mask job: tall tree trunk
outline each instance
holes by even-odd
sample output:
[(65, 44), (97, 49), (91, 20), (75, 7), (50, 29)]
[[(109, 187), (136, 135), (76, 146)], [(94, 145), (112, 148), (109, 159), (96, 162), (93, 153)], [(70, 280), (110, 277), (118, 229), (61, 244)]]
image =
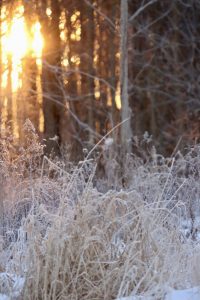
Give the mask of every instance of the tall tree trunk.
[[(85, 48), (85, 52), (81, 53), (81, 71), (86, 74), (82, 74), (81, 83), (81, 93), (84, 99), (80, 101), (79, 105), (83, 108), (81, 109), (82, 115), (78, 116), (86, 123), (88, 123), (89, 127), (94, 131), (94, 113), (95, 109), (94, 84), (94, 78), (90, 75), (94, 75), (94, 70), (93, 66), (94, 60), (94, 40), (95, 36), (94, 25), (94, 13), (92, 8), (88, 5), (83, 2), (81, 8), (81, 39), (82, 47)], [(89, 134), (89, 142), (92, 143), (94, 142), (92, 131)], [(88, 141), (88, 134), (83, 134), (83, 139)]]
[[(23, 76), (24, 86), (25, 90), (23, 92), (25, 99), (28, 99), (26, 106), (27, 106), (26, 110), (26, 114), (25, 118), (29, 118), (34, 125), (34, 126), (38, 132), (39, 130), (39, 108), (40, 110), (37, 94), (37, 82), (36, 84), (38, 74), (38, 70), (36, 62), (36, 57), (34, 57), (32, 50), (28, 52), (28, 53), (24, 60), (24, 66), (23, 64), (25, 76)], [(32, 6), (32, 4), (26, 1), (24, 1), (24, 13), (27, 33), (30, 38), (30, 40), (33, 40), (33, 34), (32, 29), (31, 31), (34, 21), (33, 17), (32, 19), (30, 13)]]
[(12, 90), (12, 58), (10, 54), (8, 57), (8, 72), (7, 85), (7, 89), (6, 94), (7, 92), (7, 123), (8, 121), (11, 129), (11, 133), (13, 133), (13, 127), (17, 125), (12, 123), (14, 122), (13, 118), (13, 106), (12, 95), (13, 97)]
[(121, 14), (120, 27), (121, 31), (120, 52), (121, 57), (120, 70), (120, 75), (121, 97), (121, 105), (122, 103), (121, 112), (121, 119), (123, 123), (122, 122), (121, 129), (121, 142), (123, 146), (124, 146), (126, 151), (130, 151), (129, 147), (130, 141), (132, 135), (131, 130), (130, 120), (131, 112), (129, 105), (128, 92), (128, 0), (121, 0)]
[[(98, 38), (97, 43), (98, 41), (98, 61), (97, 66), (98, 74), (99, 78), (106, 80), (108, 79), (108, 70), (109, 68), (108, 63), (107, 46), (105, 43), (106, 37), (106, 33), (104, 24), (102, 18), (102, 16), (98, 15), (96, 16), (98, 16), (97, 20), (99, 24), (99, 29)], [(107, 130), (108, 116), (108, 102), (107, 91), (107, 87), (104, 82), (103, 83), (100, 79), (99, 83), (100, 97), (98, 101), (99, 107), (99, 114), (98, 118), (99, 122), (99, 130), (101, 135), (105, 135)]]
[[(81, 129), (77, 121), (78, 120), (83, 119), (85, 115), (85, 106), (81, 105), (80, 101), (77, 99), (78, 93), (78, 87), (77, 82), (78, 80), (76, 72), (73, 72), (76, 67), (72, 60), (73, 56), (77, 53), (77, 42), (72, 39), (73, 27), (73, 23), (71, 19), (75, 12), (74, 7), (67, 2), (65, 5), (65, 10), (66, 26), (67, 30), (66, 35), (66, 40), (68, 50), (67, 52), (68, 68), (67, 66), (68, 71), (66, 75), (67, 82), (66, 85), (66, 92), (69, 99), (68, 104), (69, 109), (67, 117), (69, 121), (67, 126), (69, 133), (68, 141), (70, 141), (71, 150), (71, 154), (70, 159), (76, 161), (82, 158), (82, 149), (83, 147), (81, 137), (80, 138), (81, 133)], [(81, 12), (82, 8), (82, 1), (78, 6), (77, 10)], [(78, 49), (82, 52), (82, 48), (79, 43)], [(77, 120), (73, 116), (74, 114), (77, 118)], [(75, 98), (77, 100), (72, 100)]]
[[(119, 79), (117, 73), (118, 75), (117, 68), (117, 61), (116, 54), (118, 50), (118, 44), (119, 40), (115, 30), (112, 28), (110, 28), (109, 33), (109, 64), (110, 66), (109, 71), (109, 75), (110, 79), (109, 82), (110, 84), (113, 88), (110, 89), (111, 95), (111, 101), (112, 105), (111, 110), (111, 126), (114, 127), (119, 121), (119, 111), (116, 104), (116, 97), (117, 83)], [(115, 26), (115, 23), (118, 16), (118, 6), (114, 5), (111, 5), (111, 2), (108, 8), (109, 16)], [(117, 131), (114, 131), (113, 134), (114, 139), (117, 140), (117, 135), (118, 135)]]
[[(90, 75), (94, 75), (94, 70), (93, 66), (94, 60), (94, 40), (95, 36), (94, 25), (94, 13), (92, 8), (88, 7), (87, 12), (87, 16), (88, 20), (87, 24), (88, 32), (88, 72)], [(88, 79), (88, 91), (89, 95), (88, 102), (89, 107), (88, 108), (88, 122), (91, 129), (94, 129), (95, 124), (94, 123), (94, 110), (95, 106), (94, 87), (94, 80), (91, 76)], [(92, 134), (90, 132), (90, 136), (89, 139), (90, 143), (94, 143), (94, 139)]]
[[(2, 103), (3, 101), (2, 92), (2, 70), (3, 72), (2, 67), (2, 43), (0, 40), (0, 134), (1, 136), (2, 115), (2, 105), (3, 107)], [(2, 37), (2, 0), (0, 0), (0, 33)]]
[(47, 5), (46, 1), (42, 1), (42, 9), (41, 20), (42, 32), (45, 39), (45, 44), (43, 50), (42, 82), (43, 94), (43, 101), (44, 123), (44, 133), (46, 140), (46, 151), (48, 154), (53, 150), (55, 154), (59, 154), (59, 146), (61, 142), (61, 125), (62, 111), (64, 110), (63, 103), (62, 81), (61, 66), (61, 45), (59, 24), (60, 20), (60, 5), (58, 0), (51, 0), (51, 12), (52, 10), (51, 18), (48, 18), (46, 14)]

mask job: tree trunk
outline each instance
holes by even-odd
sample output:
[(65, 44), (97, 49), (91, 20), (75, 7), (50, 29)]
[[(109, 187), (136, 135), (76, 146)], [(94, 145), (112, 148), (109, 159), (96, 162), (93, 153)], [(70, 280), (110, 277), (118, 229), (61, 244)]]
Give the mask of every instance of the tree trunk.
[(13, 124), (13, 102), (12, 95), (13, 97), (12, 90), (12, 58), (10, 54), (8, 57), (8, 70), (7, 87), (7, 121), (9, 124), (11, 131), (12, 134), (13, 132), (13, 126), (16, 126), (16, 124)]
[(125, 151), (130, 151), (129, 147), (130, 141), (132, 135), (131, 130), (130, 120), (131, 112), (129, 105), (128, 92), (128, 0), (121, 0), (121, 14), (120, 27), (121, 31), (120, 52), (121, 57), (120, 70), (120, 75), (121, 97), (121, 105), (122, 103), (121, 112), (121, 119), (123, 123), (122, 122), (121, 129), (121, 142), (124, 147), (125, 147)]
[[(24, 66), (23, 64), (25, 76), (23, 78), (25, 90), (23, 92), (25, 99), (28, 99), (27, 104), (26, 112), (26, 116), (25, 117), (30, 119), (38, 133), (39, 129), (39, 119), (40, 111), (39, 103), (37, 95), (37, 83), (38, 70), (36, 62), (36, 57), (33, 56), (32, 50), (30, 51), (29, 51), (24, 60)], [(33, 40), (33, 33), (31, 30), (34, 21), (33, 17), (32, 19), (30, 13), (32, 6), (32, 4), (26, 1), (24, 1), (24, 13), (27, 33), (30, 38), (30, 40)]]
[[(85, 51), (81, 55), (81, 71), (85, 73), (81, 76), (81, 96), (84, 96), (84, 100), (81, 100), (79, 104), (82, 108), (81, 110), (82, 114), (78, 117), (85, 123), (88, 123), (90, 129), (94, 130), (94, 114), (95, 108), (94, 110), (95, 105), (94, 88), (94, 79), (89, 75), (94, 75), (94, 70), (93, 66), (94, 60), (94, 41), (95, 37), (94, 24), (94, 14), (93, 10), (90, 6), (83, 2), (81, 8), (81, 41), (83, 49), (85, 48)], [(83, 133), (83, 140), (89, 140), (90, 143), (93, 144), (94, 140), (92, 132), (89, 132), (89, 136)]]
[[(93, 9), (89, 7), (88, 7), (87, 11), (87, 15), (88, 21), (87, 20), (88, 36), (88, 72), (90, 75), (94, 75), (94, 70), (93, 66), (94, 58), (94, 40), (95, 36), (94, 25), (94, 16)], [(94, 88), (94, 79), (90, 76), (88, 79), (88, 94), (89, 92), (88, 103), (89, 107), (88, 108), (88, 119), (89, 127), (94, 130), (94, 109), (95, 105)], [(92, 145), (94, 142), (94, 138), (92, 134), (90, 132), (89, 140)]]
[[(0, 136), (1, 136), (2, 120), (2, 108), (3, 106), (2, 103), (3, 105), (2, 101), (3, 103), (2, 99), (3, 101), (2, 92), (2, 70), (3, 72), (2, 67), (2, 43), (0, 40)], [(2, 36), (2, 14), (1, 16), (2, 8), (2, 0), (0, 0), (0, 32)]]
[(62, 111), (64, 111), (63, 100), (62, 85), (61, 62), (61, 45), (59, 24), (60, 20), (60, 5), (58, 0), (51, 0), (51, 9), (52, 11), (51, 18), (48, 18), (46, 14), (47, 3), (44, 1), (42, 1), (42, 9), (41, 20), (42, 32), (45, 39), (45, 44), (43, 50), (42, 80), (43, 98), (44, 127), (44, 133), (46, 140), (46, 153), (48, 154), (54, 151), (55, 154), (59, 154), (60, 150), (59, 146), (61, 142), (61, 121)]

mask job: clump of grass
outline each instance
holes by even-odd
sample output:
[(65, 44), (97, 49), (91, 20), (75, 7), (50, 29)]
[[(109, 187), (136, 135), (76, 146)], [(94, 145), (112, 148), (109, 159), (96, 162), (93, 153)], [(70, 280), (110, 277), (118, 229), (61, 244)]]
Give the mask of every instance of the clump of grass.
[(165, 226), (169, 218), (167, 210), (162, 212), (145, 205), (139, 194), (135, 192), (109, 192), (105, 195), (99, 194), (95, 189), (91, 189), (85, 193), (75, 207), (69, 207), (67, 201), (62, 204), (62, 208), (58, 210), (57, 214), (52, 216), (51, 225), (43, 238), (40, 232), (40, 226), (38, 229), (37, 215), (33, 217), (31, 226), (28, 220), (27, 241), (28, 245), (27, 252), (29, 265), (24, 292), (24, 299), (114, 299), (118, 296), (128, 295), (133, 292), (138, 293), (151, 292), (164, 286), (166, 282), (178, 281), (178, 275), (185, 254), (176, 230)]
[[(123, 174), (119, 171), (114, 178), (117, 163), (117, 171), (120, 165), (113, 155), (115, 162), (112, 166), (109, 153), (105, 152), (104, 159), (108, 156), (109, 174), (105, 175), (109, 182), (106, 189), (101, 188), (103, 178), (98, 182), (95, 162), (88, 159), (73, 167), (71, 163), (63, 161), (55, 160), (43, 156), (43, 149), (33, 128), (28, 124), (27, 140), (20, 153), (16, 152), (11, 156), (6, 142), (4, 146), (4, 156), (1, 160), (2, 167), (1, 180), (6, 179), (3, 189), (12, 184), (14, 193), (7, 193), (1, 200), (5, 208), (2, 212), (2, 224), (0, 265), (2, 270), (19, 275), (25, 278), (25, 282), (22, 294), (22, 299), (115, 299), (119, 297), (137, 294), (152, 295), (162, 299), (167, 287), (173, 287), (177, 288), (196, 283), (197, 279), (192, 279), (192, 269), (193, 253), (197, 237), (196, 219), (193, 213), (198, 206), (191, 206), (192, 198), (200, 196), (200, 192), (198, 188), (198, 173), (192, 171), (196, 164), (199, 148), (185, 156), (181, 155), (167, 159), (157, 155), (153, 147), (148, 158), (142, 159), (133, 155), (124, 156)], [(182, 219), (191, 219), (191, 227), (187, 238), (181, 227)], [(199, 250), (195, 248), (195, 262), (198, 256)], [(126, 179), (122, 185), (122, 177)], [(191, 171), (187, 173), (189, 166)]]

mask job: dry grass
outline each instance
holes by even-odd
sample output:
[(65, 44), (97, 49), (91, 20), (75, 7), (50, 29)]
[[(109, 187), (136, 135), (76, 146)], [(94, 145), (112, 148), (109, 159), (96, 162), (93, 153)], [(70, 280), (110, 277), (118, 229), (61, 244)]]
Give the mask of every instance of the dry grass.
[[(126, 187), (122, 189), (120, 173), (116, 173), (114, 189), (107, 189), (104, 193), (97, 190), (95, 177), (96, 167), (94, 162), (90, 161), (81, 163), (76, 167), (72, 167), (70, 163), (54, 161), (42, 156), (42, 148), (33, 129), (28, 122), (26, 128), (28, 136), (27, 140), (19, 155), (10, 149), (12, 142), (2, 142), (1, 175), (1, 245), (0, 265), (2, 271), (9, 272), (26, 278), (21, 298), (26, 299), (73, 299), (114, 299), (132, 294), (156, 295), (156, 299), (163, 299), (166, 288), (171, 287), (179, 288), (198, 283), (199, 277), (198, 268), (193, 273), (192, 266), (198, 264), (199, 253), (196, 240), (198, 229), (195, 222), (200, 206), (198, 202), (200, 198), (198, 165), (200, 153), (198, 145), (184, 157), (179, 154), (175, 157), (167, 160), (159, 156), (153, 150), (145, 164), (136, 157), (127, 157), (124, 166), (124, 175)], [(104, 181), (113, 178), (114, 171), (118, 162), (113, 160), (113, 165), (109, 160), (104, 162), (110, 166), (106, 169), (111, 173), (105, 175)], [(180, 224), (183, 218), (191, 220), (191, 225), (187, 230), (187, 239)], [(102, 178), (98, 185), (104, 184)]]

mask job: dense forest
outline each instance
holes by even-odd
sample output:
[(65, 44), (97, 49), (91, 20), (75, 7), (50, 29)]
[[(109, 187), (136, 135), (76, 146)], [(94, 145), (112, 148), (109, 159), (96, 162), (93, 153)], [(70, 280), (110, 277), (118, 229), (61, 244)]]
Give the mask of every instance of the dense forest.
[(117, 128), (109, 134), (118, 145), (133, 149), (137, 143), (137, 137), (151, 136), (157, 149), (162, 153), (169, 155), (177, 148), (183, 149), (185, 145), (198, 142), (200, 130), (199, 82), (200, 16), (200, 4), (198, 0), (188, 1), (176, 0), (170, 1), (122, 0), (96, 1), (86, 0), (47, 0), (17, 1), (0, 0), (1, 11), (0, 78), (1, 84), (0, 95), (1, 135), (9, 128), (18, 143), (24, 139), (22, 127), (26, 119), (30, 119), (40, 136), (45, 140), (47, 153), (53, 151), (58, 154), (62, 146), (66, 145), (71, 151), (73, 159), (80, 157), (84, 147), (89, 148), (118, 124)]
[(0, 0), (0, 215), (0, 300), (157, 300), (200, 299), (200, 97), (200, 0)]

